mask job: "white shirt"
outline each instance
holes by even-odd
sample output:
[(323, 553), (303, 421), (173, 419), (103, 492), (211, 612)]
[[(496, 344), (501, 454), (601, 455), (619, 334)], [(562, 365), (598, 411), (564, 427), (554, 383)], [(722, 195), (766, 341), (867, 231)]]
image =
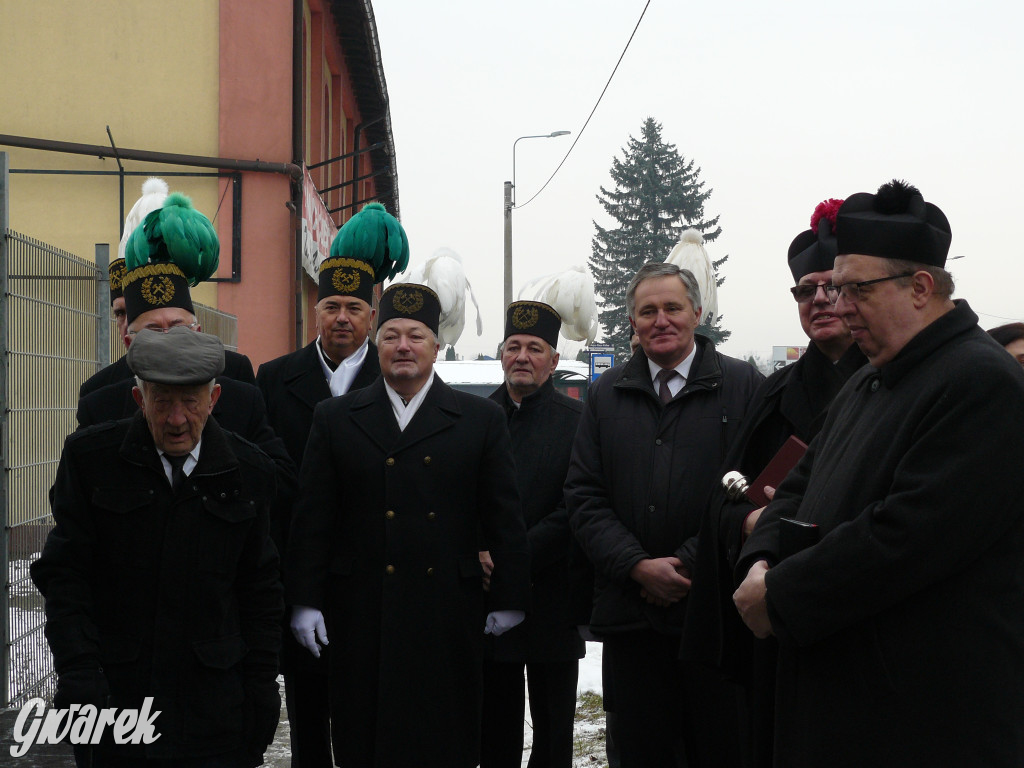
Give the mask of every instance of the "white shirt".
[[(674, 398), (685, 385), (696, 353), (696, 342), (690, 352), (674, 369), (679, 375), (674, 377), (669, 380), (668, 385), (669, 390)], [(655, 392), (658, 393), (658, 388), (657, 375), (663, 369), (648, 358), (648, 362), (652, 383), (655, 388)]]
[[(189, 476), (197, 464), (200, 452), (201, 442), (201, 437), (194, 448), (188, 454), (182, 467), (183, 473), (186, 477)], [(173, 485), (172, 480), (172, 468), (164, 452), (158, 450), (159, 455), (164, 469), (165, 475), (169, 483)]]
[(422, 403), (433, 382), (435, 374), (432, 372), (430, 377), (420, 390), (406, 403), (398, 393), (384, 380), (385, 388), (391, 402), (400, 431), (403, 431), (411, 420)]
[(333, 371), (328, 363), (319, 338), (316, 346), (320, 359), (321, 366), (330, 389), (333, 396), (339, 396), (347, 393), (351, 385), (366, 357), (368, 350), (368, 336), (358, 350), (341, 361)]

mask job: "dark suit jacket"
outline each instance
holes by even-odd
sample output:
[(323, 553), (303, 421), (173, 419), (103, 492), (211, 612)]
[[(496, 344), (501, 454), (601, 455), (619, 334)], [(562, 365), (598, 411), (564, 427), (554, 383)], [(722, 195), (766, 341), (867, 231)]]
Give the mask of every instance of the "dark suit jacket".
[[(102, 369), (81, 384), (79, 392), (79, 399), (105, 386), (133, 376), (127, 364), (126, 356), (122, 356), (120, 359)], [(222, 375), (235, 380), (254, 385), (255, 379), (251, 362), (247, 356), (225, 349), (225, 369)]]
[(505, 416), (494, 402), (453, 390), (436, 377), (421, 406), (404, 431), (400, 432), (381, 376), (370, 387), (322, 402), (316, 409), (300, 480), (301, 494), (295, 508), (287, 557), (286, 597), (289, 603), (325, 609), (330, 646), (332, 726), (336, 760), (342, 765), (407, 765), (467, 768), (479, 763), (480, 696), (485, 612), (479, 551), (486, 539), (495, 564), (491, 585), (492, 610), (526, 609), (529, 599), (529, 558)]
[[(303, 348), (260, 365), (255, 382), (262, 392), (271, 426), (283, 441), (296, 466), (300, 468), (313, 417), (313, 411), (319, 402), (332, 396), (322, 370), (315, 340)], [(377, 347), (370, 341), (366, 357), (350, 388), (350, 392), (369, 386), (380, 374)]]

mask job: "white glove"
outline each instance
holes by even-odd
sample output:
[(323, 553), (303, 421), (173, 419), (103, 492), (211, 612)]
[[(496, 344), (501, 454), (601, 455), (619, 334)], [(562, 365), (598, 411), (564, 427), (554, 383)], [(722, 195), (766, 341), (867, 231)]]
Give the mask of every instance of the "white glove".
[(294, 606), (291, 617), (290, 627), (297, 642), (308, 650), (316, 657), (320, 658), (320, 651), (317, 641), (324, 646), (329, 644), (322, 612), (315, 608), (303, 606)]
[(518, 610), (504, 610), (492, 612), (487, 615), (485, 626), (484, 634), (491, 634), (496, 637), (513, 628), (522, 622), (525, 618), (525, 612)]

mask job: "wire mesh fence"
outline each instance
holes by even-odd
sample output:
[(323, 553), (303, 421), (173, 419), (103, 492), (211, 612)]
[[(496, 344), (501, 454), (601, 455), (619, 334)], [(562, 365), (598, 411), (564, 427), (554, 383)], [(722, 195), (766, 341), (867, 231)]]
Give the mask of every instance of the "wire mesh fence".
[[(10, 230), (3, 230), (0, 270), (2, 285), (2, 356), (3, 417), (0, 444), (3, 456), (2, 535), (0, 562), (7, 581), (0, 598), (3, 632), (3, 705), (16, 708), (35, 696), (51, 700), (55, 682), (51, 658), (43, 632), (45, 621), (43, 600), (30, 579), (29, 566), (38, 556), (53, 524), (48, 498), (66, 436), (77, 427), (75, 416), (79, 386), (102, 365), (99, 359), (115, 361), (125, 353), (124, 344), (102, 302), (107, 301), (105, 271), (92, 262)], [(237, 320), (232, 316), (197, 303), (196, 314), (205, 331), (218, 335), (229, 349), (237, 349)], [(98, 324), (110, 322), (110, 333), (97, 334)], [(97, 354), (109, 340), (108, 354)]]

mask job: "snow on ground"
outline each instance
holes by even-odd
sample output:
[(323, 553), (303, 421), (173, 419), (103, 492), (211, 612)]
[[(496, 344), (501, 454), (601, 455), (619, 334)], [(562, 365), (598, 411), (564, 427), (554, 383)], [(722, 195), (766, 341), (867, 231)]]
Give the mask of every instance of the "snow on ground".
[[(31, 560), (10, 562), (9, 580), (12, 601), (11, 612), (12, 627), (25, 631), (42, 624), (42, 601), (28, 577), (28, 566)], [(12, 661), (11, 692), (21, 689), (52, 669), (52, 660), (42, 632), (37, 630), (12, 646)], [(604, 722), (603, 711), (577, 718), (575, 730), (576, 752), (574, 766), (603, 766), (605, 760), (603, 736)], [(587, 642), (586, 657), (579, 662), (578, 696), (587, 693), (602, 694), (601, 663), (603, 646), (599, 643)], [(290, 733), (285, 705), (282, 701), (281, 720), (274, 741), (267, 750), (264, 764), (270, 768), (288, 768), (291, 762), (290, 747)], [(522, 765), (527, 765), (532, 744), (532, 723), (527, 700), (527, 709), (524, 724), (524, 751)], [(285, 689), (281, 680), (281, 692), (283, 697)]]
[(579, 662), (579, 678), (577, 688), (578, 694), (590, 691), (601, 695), (603, 691), (602, 686), (602, 644), (597, 642), (586, 642), (586, 657)]

